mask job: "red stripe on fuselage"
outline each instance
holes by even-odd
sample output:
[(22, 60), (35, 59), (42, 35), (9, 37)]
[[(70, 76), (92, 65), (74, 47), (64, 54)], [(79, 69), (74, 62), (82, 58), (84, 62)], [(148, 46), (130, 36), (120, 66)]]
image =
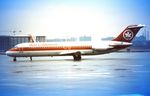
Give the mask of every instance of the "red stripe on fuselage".
[(12, 48), (8, 51), (41, 51), (54, 50), (85, 50), (92, 49), (92, 46), (53, 46), (51, 47), (22, 47)]

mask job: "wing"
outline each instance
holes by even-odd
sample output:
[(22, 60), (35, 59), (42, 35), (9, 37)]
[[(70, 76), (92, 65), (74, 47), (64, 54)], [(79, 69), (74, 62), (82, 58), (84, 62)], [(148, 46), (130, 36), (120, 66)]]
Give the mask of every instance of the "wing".
[(59, 54), (61, 55), (72, 55), (80, 51), (64, 51)]

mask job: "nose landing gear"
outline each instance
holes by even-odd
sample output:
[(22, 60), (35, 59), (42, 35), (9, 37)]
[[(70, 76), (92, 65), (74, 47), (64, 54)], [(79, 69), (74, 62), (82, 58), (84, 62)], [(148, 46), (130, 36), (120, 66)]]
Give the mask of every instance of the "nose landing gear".
[(17, 61), (16, 57), (14, 57), (13, 60), (14, 62)]
[(32, 61), (32, 57), (30, 57), (30, 61)]

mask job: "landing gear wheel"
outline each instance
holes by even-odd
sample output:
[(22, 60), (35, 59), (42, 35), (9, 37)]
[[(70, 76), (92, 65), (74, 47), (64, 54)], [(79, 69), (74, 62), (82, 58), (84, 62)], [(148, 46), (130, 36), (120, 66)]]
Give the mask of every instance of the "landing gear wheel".
[(80, 61), (81, 59), (81, 53), (79, 52), (77, 52), (73, 54), (74, 61)]
[(30, 61), (32, 61), (32, 57), (30, 57)]
[(16, 56), (15, 58), (14, 56), (13, 61), (17, 61)]

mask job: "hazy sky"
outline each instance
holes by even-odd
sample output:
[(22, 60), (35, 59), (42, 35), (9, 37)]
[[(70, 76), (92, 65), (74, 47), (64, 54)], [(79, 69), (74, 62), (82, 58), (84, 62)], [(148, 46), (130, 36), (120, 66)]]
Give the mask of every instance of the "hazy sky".
[[(49, 37), (50, 38), (72, 36), (86, 35), (90, 35), (99, 37), (114, 36), (119, 34), (119, 32), (123, 30), (127, 25), (134, 24), (144, 24), (148, 26), (150, 26), (150, 0), (0, 0), (0, 34), (11, 34), (13, 33), (9, 31), (14, 31), (14, 30), (18, 32), (18, 33), (15, 34), (21, 34), (28, 35), (26, 34), (41, 35), (45, 35)], [(23, 31), (19, 33), (19, 30)]]

